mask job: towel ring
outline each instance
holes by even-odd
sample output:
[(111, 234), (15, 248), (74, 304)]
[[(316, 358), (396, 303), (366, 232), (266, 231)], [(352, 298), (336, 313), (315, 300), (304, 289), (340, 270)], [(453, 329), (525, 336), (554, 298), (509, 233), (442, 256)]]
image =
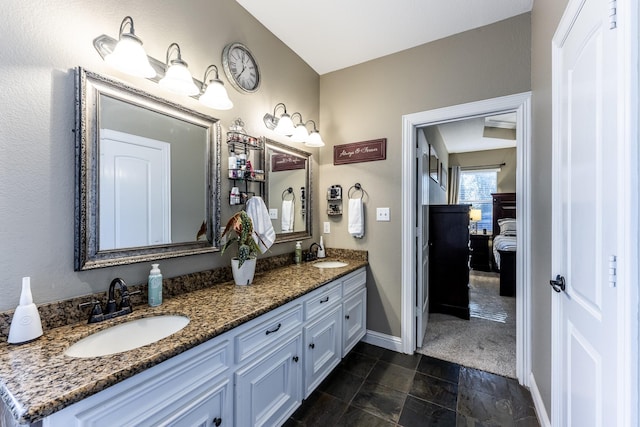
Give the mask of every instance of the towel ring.
[(353, 194), (356, 194), (359, 190), (360, 194), (360, 199), (362, 199), (364, 197), (365, 191), (362, 187), (360, 183), (356, 183), (356, 184), (350, 187), (348, 191), (348, 198), (351, 199), (352, 191), (353, 190), (354, 190)]
[(295, 195), (293, 191), (292, 187), (288, 187), (290, 188), (285, 189), (282, 194), (282, 199), (283, 201), (286, 200), (286, 196), (289, 195), (291, 195), (291, 200), (294, 201), (295, 199)]

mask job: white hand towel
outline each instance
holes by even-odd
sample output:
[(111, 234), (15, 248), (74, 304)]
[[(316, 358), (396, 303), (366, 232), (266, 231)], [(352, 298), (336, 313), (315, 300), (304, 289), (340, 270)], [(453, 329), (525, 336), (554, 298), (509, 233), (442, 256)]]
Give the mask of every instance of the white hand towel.
[(271, 247), (275, 240), (276, 234), (271, 222), (268, 210), (262, 198), (258, 196), (253, 196), (246, 201), (246, 211), (248, 216), (252, 219), (254, 230), (257, 235), (252, 236), (258, 245), (262, 253), (266, 251)]
[(362, 238), (364, 235), (364, 215), (362, 199), (358, 198), (356, 199), (349, 199), (348, 222), (348, 230), (351, 235), (356, 238)]
[(294, 215), (295, 209), (293, 200), (282, 200), (281, 224), (282, 232), (292, 232), (294, 229)]

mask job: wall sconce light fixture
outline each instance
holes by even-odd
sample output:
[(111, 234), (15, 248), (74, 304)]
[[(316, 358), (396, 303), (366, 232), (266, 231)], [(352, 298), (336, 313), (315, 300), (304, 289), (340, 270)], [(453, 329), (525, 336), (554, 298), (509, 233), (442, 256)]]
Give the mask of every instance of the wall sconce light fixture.
[[(290, 136), (292, 141), (297, 142), (302, 142), (309, 147), (321, 147), (325, 145), (313, 120), (309, 120), (304, 123), (300, 112), (296, 112), (289, 116), (286, 112), (286, 107), (282, 102), (275, 106), (273, 114), (267, 113), (264, 115), (263, 120), (267, 128), (283, 135)], [(279, 106), (284, 107), (284, 114), (279, 118), (275, 115)], [(298, 116), (300, 120), (298, 124), (294, 126), (292, 118)], [(308, 123), (313, 123), (313, 131), (308, 132), (307, 127)], [(290, 121), (290, 126), (285, 122)], [(285, 123), (282, 126), (283, 118)]]
[[(188, 69), (188, 64), (182, 60), (180, 48), (177, 43), (171, 43), (167, 49), (165, 67), (165, 76), (158, 82), (161, 86), (170, 91), (176, 93), (191, 96), (198, 94), (200, 91), (194, 82), (191, 74)], [(170, 59), (172, 51), (178, 56), (174, 59)]]
[(305, 127), (309, 122), (313, 123), (313, 131), (311, 131), (308, 137), (305, 142), (305, 145), (309, 147), (323, 147), (325, 144), (321, 137), (319, 132), (316, 126), (316, 124), (313, 120), (309, 120), (305, 123)]
[[(219, 78), (218, 70), (215, 65), (209, 65), (205, 72), (203, 80), (202, 93), (198, 100), (207, 107), (219, 110), (227, 110), (232, 108), (233, 104), (228, 95), (223, 83)], [(208, 79), (209, 74), (215, 71), (215, 77)]]
[(293, 134), (295, 129), (291, 117), (287, 114), (286, 107), (284, 103), (278, 103), (274, 109), (274, 116), (275, 116), (278, 105), (282, 105), (284, 112), (278, 119), (277, 125), (274, 130), (277, 133), (281, 135), (289, 136)]
[(295, 142), (304, 142), (308, 139), (309, 135), (304, 123), (301, 114), (298, 112), (296, 112), (291, 115), (292, 123), (293, 121), (293, 117), (298, 116), (300, 119), (299, 123), (295, 127), (293, 134), (291, 136), (291, 140)]
[[(151, 78), (156, 76), (156, 72), (149, 62), (146, 52), (142, 46), (142, 42), (135, 34), (133, 19), (129, 16), (126, 16), (121, 23), (119, 33), (119, 39), (113, 51), (104, 57), (105, 62), (114, 68), (127, 74), (139, 77)], [(128, 24), (130, 32), (124, 32)]]

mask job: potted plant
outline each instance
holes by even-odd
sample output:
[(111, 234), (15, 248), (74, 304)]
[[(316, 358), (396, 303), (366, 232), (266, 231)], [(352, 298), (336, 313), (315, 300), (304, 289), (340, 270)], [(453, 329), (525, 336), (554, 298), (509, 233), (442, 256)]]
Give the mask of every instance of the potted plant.
[[(242, 210), (233, 215), (227, 223), (221, 237), (223, 237), (229, 233), (229, 236), (222, 248), (221, 253), (223, 253), (232, 245), (237, 243), (238, 249), (236, 257), (232, 258), (232, 269), (234, 280), (237, 285), (246, 285), (251, 284), (255, 273), (256, 259), (257, 255), (261, 253), (260, 249), (253, 237), (255, 232), (253, 228), (253, 222), (246, 212)], [(236, 234), (233, 238), (231, 235), (232, 231)]]

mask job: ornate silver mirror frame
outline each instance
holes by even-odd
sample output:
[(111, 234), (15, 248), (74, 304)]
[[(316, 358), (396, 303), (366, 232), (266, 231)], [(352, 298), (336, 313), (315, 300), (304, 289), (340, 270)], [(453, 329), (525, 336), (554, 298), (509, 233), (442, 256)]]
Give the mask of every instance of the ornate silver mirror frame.
[[(221, 134), (219, 120), (147, 93), (122, 83), (78, 67), (76, 71), (76, 122), (75, 129), (76, 183), (75, 206), (75, 270), (85, 270), (218, 251), (220, 211), (220, 142)], [(100, 181), (100, 114), (102, 97), (107, 97), (145, 110), (185, 122), (203, 135), (201, 159), (205, 164), (203, 168), (205, 176), (201, 177), (204, 201), (203, 224), (195, 228), (189, 223), (189, 232), (193, 228), (193, 236), (176, 243), (151, 244), (131, 247), (100, 249)]]
[[(267, 184), (265, 190), (265, 203), (270, 210), (277, 209), (279, 218), (274, 226), (276, 230), (276, 243), (300, 240), (312, 237), (312, 202), (313, 198), (312, 185), (312, 154), (280, 143), (269, 139), (265, 139), (264, 160), (266, 179)], [(281, 208), (283, 199), (295, 200), (294, 214), (295, 218), (293, 231), (283, 233), (280, 226), (282, 212)], [(272, 162), (272, 155), (278, 155), (282, 161), (301, 159), (305, 167), (278, 167), (275, 171)]]

